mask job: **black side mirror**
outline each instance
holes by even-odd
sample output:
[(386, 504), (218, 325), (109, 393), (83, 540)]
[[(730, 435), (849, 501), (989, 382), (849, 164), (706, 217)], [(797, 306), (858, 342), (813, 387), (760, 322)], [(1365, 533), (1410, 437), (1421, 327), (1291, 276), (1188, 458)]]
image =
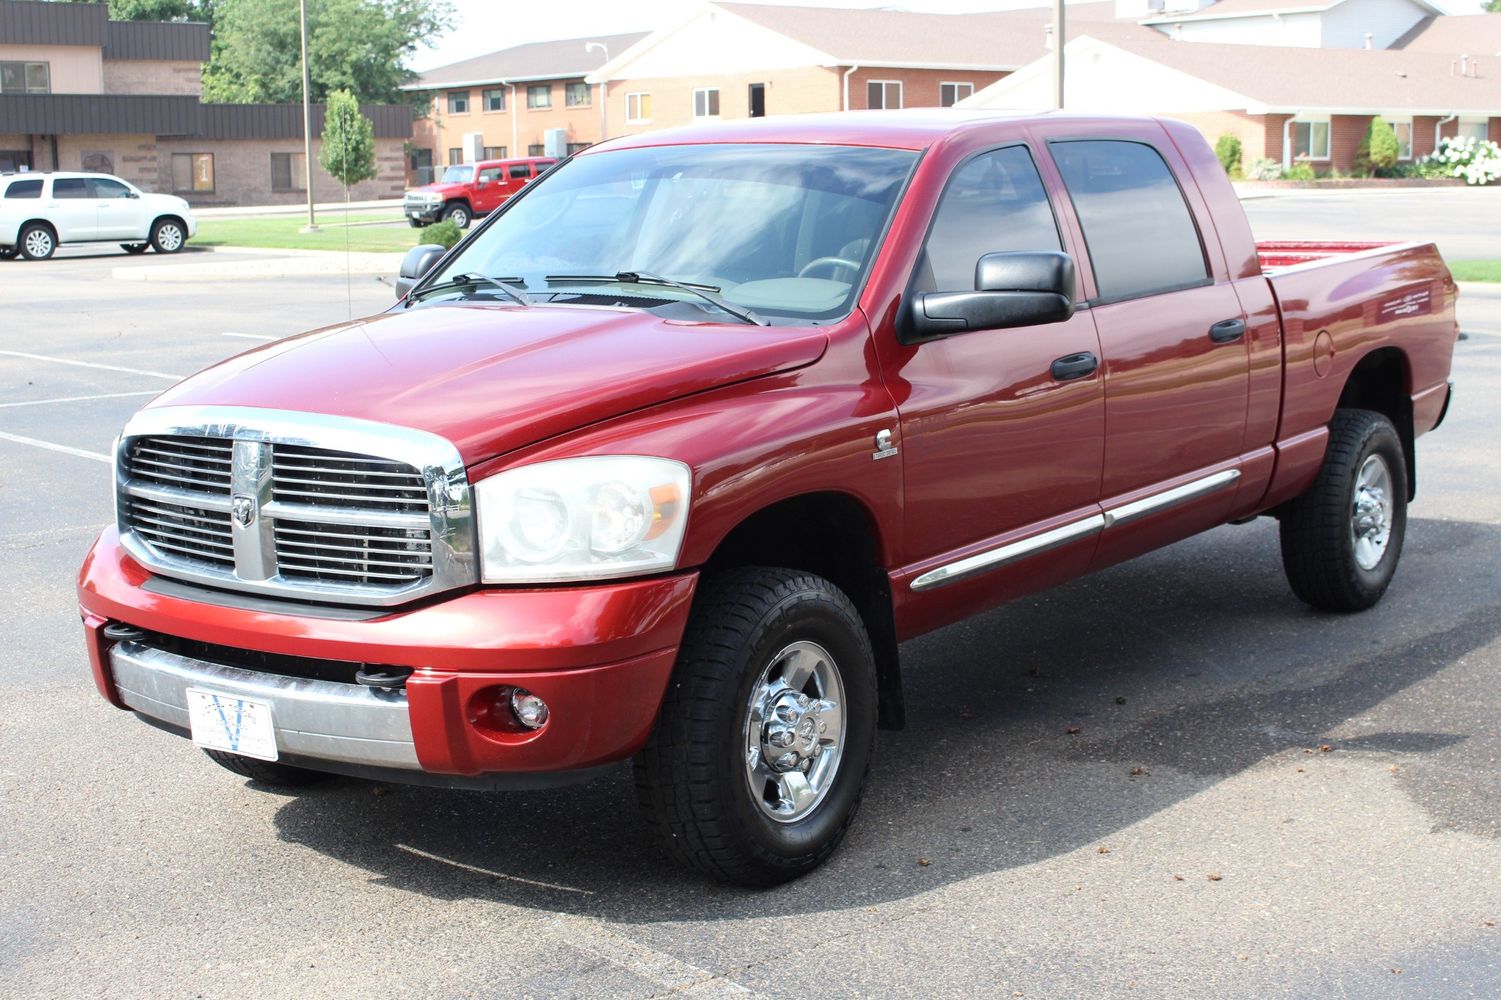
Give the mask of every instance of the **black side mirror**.
[(981, 257), (976, 265), (975, 290), (921, 293), (912, 296), (899, 331), (903, 344), (913, 344), (966, 332), (1063, 322), (1073, 315), (1077, 281), (1075, 265), (1067, 253), (1051, 252), (995, 252)]
[(448, 251), (445, 247), (435, 244), (426, 244), (416, 246), (407, 252), (401, 263), (395, 287), (397, 300), (403, 298), (417, 283)]
[(127, 193), (126, 197), (130, 199), (139, 199), (141, 195), (137, 192), (131, 191)]

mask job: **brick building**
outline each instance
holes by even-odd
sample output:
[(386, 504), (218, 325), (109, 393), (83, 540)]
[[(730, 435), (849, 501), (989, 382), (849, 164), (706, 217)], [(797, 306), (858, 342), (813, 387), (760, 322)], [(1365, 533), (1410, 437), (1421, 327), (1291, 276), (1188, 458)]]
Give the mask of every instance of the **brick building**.
[[(1223, 134), (1240, 138), (1245, 166), (1263, 158), (1283, 164), (1308, 163), (1318, 174), (1352, 171), (1360, 144), (1374, 116), (1381, 115), (1396, 130), (1404, 161), (1428, 155), (1442, 138), (1461, 134), (1501, 141), (1501, 57), (1478, 61), (1464, 52), (1445, 52), (1436, 36), (1415, 46), (1384, 50), (1266, 46), (1177, 41), (1149, 29), (1127, 24), (1091, 24), (1072, 31), (1065, 51), (1067, 74), (1066, 108), (1094, 113), (1159, 114), (1190, 122), (1212, 143)], [(1052, 106), (1052, 60), (1045, 57), (970, 98), (966, 106), (1002, 109), (1038, 109)], [(1494, 30), (1501, 42), (1501, 14), (1437, 19), (1470, 22), (1470, 45)]]
[[(0, 170), (88, 170), (119, 175), (147, 191), (174, 193), (197, 205), (300, 203), (306, 199), (302, 107), (298, 105), (215, 105), (201, 103), (201, 69), (209, 54), (209, 27), (198, 23), (111, 22), (104, 3), (59, 3), (9, 0), (0, 3)], [(409, 109), (401, 106), (370, 106), (362, 109), (375, 125), (378, 177), (355, 186), (351, 194), (359, 199), (400, 196), (404, 182), (403, 144), (411, 129)], [(314, 196), (322, 200), (342, 198), (342, 186), (314, 163)], [(315, 159), (324, 108), (314, 106)]]
[[(435, 167), (512, 156), (564, 155), (598, 141), (607, 134), (598, 88), (585, 83), (587, 72), (601, 65), (609, 54), (622, 52), (645, 37), (645, 33), (567, 39), (522, 45), (429, 70), (405, 89), (426, 94), (430, 102), (427, 115), (414, 124), (410, 170), (414, 182), (427, 183)], [(549, 134), (557, 141), (549, 149)]]

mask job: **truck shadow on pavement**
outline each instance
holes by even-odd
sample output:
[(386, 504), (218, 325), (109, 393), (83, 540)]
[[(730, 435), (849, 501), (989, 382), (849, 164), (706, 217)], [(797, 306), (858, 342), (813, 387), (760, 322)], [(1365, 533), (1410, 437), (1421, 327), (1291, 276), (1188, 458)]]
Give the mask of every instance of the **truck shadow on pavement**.
[[(1314, 752), (1443, 757), (1446, 772), (1485, 767), (1493, 748), (1467, 747), (1468, 733), (1420, 731), (1390, 730), (1342, 725), (1501, 637), (1501, 529), (1487, 524), (1412, 520), (1402, 566), (1382, 606), (1359, 616), (1315, 614), (1292, 597), (1280, 573), (1275, 524), (1265, 520), (1242, 528), (1224, 528), (909, 643), (903, 648), (908, 728), (881, 734), (864, 804), (847, 841), (827, 866), (798, 882), (763, 893), (711, 885), (664, 859), (639, 820), (628, 766), (589, 784), (545, 792), (486, 794), (334, 781), (287, 801), (275, 814), (279, 836), (370, 872), (389, 887), (441, 899), (472, 898), (627, 922), (731, 918), (786, 914), (868, 906), (921, 893), (971, 876), (1023, 866), (1085, 848), (1279, 754)], [(1493, 837), (1501, 800), (1451, 809), (1442, 781), (1401, 785), (1441, 825)]]

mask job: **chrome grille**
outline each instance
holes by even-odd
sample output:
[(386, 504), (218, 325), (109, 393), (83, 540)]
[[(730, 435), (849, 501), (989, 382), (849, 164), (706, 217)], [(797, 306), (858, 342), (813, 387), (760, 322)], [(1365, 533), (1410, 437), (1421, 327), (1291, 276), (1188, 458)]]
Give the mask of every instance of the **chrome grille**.
[(130, 467), (135, 478), (175, 488), (229, 492), (233, 441), (213, 438), (185, 437), (146, 437), (133, 440), (128, 449)]
[(354, 579), (386, 582), (414, 582), (432, 573), (431, 534), (425, 529), (371, 527), (278, 519), (275, 528), (275, 546), (278, 566), (283, 577), (336, 581)]
[(427, 489), (420, 472), (411, 466), (392, 460), (289, 445), (273, 445), (273, 499), (293, 503), (364, 508), (408, 512), (426, 512), (428, 503)]
[(240, 590), (385, 606), (476, 581), (472, 515), (465, 472), (453, 445), (424, 432), (361, 421), (235, 408), (205, 408), (203, 425), (166, 422), (171, 409), (142, 411), (127, 428), (117, 454), (118, 517), (122, 544), (143, 564), (164, 574)]

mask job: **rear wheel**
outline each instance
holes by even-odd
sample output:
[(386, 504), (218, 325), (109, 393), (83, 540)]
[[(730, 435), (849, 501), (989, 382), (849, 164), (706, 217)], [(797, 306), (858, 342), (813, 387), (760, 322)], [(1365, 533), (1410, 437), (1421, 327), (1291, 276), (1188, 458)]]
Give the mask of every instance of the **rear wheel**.
[(149, 247), (150, 243), (126, 243), (120, 246), (127, 254), (138, 255), (144, 253)]
[(1281, 517), (1281, 548), (1286, 575), (1295, 594), (1314, 608), (1349, 613), (1364, 610), (1379, 602), (1395, 572), (1405, 536), (1408, 475), (1401, 438), (1387, 417), (1372, 410), (1336, 410), (1324, 462), (1312, 487), (1284, 510)]
[(444, 211), (443, 219), (452, 222), (461, 229), (467, 229), (472, 220), (471, 211), (467, 205), (455, 203), (451, 205)]
[(57, 245), (56, 235), (50, 227), (41, 223), (32, 223), (25, 226), (19, 234), (18, 241), (21, 255), (30, 260), (47, 260), (55, 253)]
[(638, 798), (653, 821), (663, 845), (675, 858), (718, 880), (756, 887), (785, 882), (816, 868), (836, 850), (857, 811), (873, 749), (876, 717), (875, 667), (870, 642), (859, 615), (847, 597), (824, 578), (788, 569), (746, 568), (704, 582), (652, 738), (635, 761)]
[(187, 238), (184, 226), (179, 220), (172, 218), (164, 218), (156, 221), (153, 226), (150, 238), (150, 244), (159, 253), (169, 254), (179, 252), (185, 243)]
[(290, 788), (304, 786), (326, 780), (328, 776), (324, 773), (281, 763), (250, 758), (235, 754), (203, 747), (205, 754), (219, 765), (236, 774), (269, 786)]

